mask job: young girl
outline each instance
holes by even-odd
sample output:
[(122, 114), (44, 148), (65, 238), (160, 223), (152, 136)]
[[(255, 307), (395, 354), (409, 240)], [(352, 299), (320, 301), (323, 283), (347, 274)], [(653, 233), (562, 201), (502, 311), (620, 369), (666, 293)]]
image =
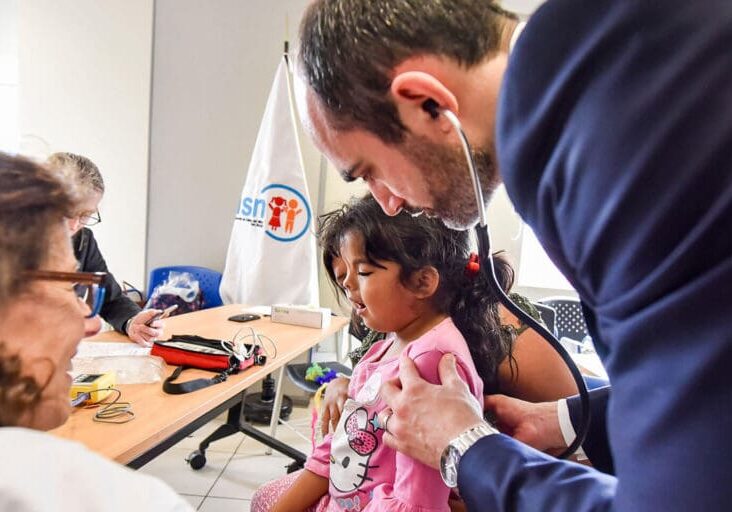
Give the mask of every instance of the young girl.
[[(393, 333), (372, 346), (354, 370), (349, 389), (349, 397), (334, 433), (317, 446), (300, 474), (290, 475), (259, 490), (252, 500), (252, 511), (293, 511), (298, 510), (339, 511), (386, 510), (410, 511), (414, 510), (447, 511), (450, 489), (444, 485), (438, 472), (382, 444), (383, 428), (376, 415), (386, 406), (379, 396), (380, 384), (398, 376), (400, 353), (405, 350), (414, 361), (423, 377), (432, 382), (438, 382), (437, 364), (446, 351), (455, 354), (461, 375), (475, 397), (482, 401), (483, 391), (498, 392), (497, 373), (499, 364), (511, 355), (511, 340), (501, 335), (497, 304), (480, 272), (470, 266), (469, 234), (448, 229), (439, 220), (402, 214), (392, 217), (386, 216), (374, 200), (369, 196), (325, 217), (321, 230), (321, 238), (339, 240), (339, 253), (325, 256), (331, 279), (342, 288), (357, 313), (371, 330)], [(504, 287), (508, 288), (513, 274), (510, 267), (499, 259), (497, 265)]]

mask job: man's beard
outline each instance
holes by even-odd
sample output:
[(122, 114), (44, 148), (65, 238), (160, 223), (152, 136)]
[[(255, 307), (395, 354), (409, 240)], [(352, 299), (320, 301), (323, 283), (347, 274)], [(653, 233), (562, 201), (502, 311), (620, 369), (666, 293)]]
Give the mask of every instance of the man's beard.
[[(468, 229), (477, 223), (479, 216), (470, 172), (462, 148), (454, 148), (435, 143), (424, 136), (408, 134), (400, 146), (402, 153), (416, 166), (422, 171), (423, 178), (432, 197), (432, 206), (425, 211), (429, 216), (439, 217), (448, 228), (460, 230)], [(489, 151), (481, 148), (473, 148), (472, 154), (482, 189), (483, 203), (487, 204), (500, 181), (493, 157)], [(416, 214), (423, 209), (413, 205), (405, 208), (409, 213)]]

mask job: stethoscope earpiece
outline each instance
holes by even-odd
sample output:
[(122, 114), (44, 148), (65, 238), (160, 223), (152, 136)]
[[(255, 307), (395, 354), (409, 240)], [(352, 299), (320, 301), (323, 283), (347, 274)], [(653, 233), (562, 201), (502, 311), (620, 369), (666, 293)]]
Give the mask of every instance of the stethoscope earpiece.
[(437, 102), (430, 98), (424, 101), (422, 105), (422, 109), (429, 113), (432, 119), (436, 119), (439, 115), (439, 106)]

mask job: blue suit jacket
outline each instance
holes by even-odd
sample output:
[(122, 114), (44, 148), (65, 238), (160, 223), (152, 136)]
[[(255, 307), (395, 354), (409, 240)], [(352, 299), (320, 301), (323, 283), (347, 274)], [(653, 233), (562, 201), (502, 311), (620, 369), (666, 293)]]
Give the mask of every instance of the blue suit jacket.
[[(588, 433), (582, 445), (583, 450), (591, 462), (594, 468), (609, 474), (614, 474), (614, 465), (608, 441), (606, 417), (611, 388), (608, 386), (590, 390), (590, 398), (591, 420)], [(581, 403), (578, 395), (566, 399), (571, 422), (576, 433), (578, 432), (583, 418)]]
[(501, 435), (485, 437), (466, 453), (459, 467), (459, 488), (470, 510), (584, 511), (589, 510), (649, 511), (728, 510), (732, 507), (732, 285), (732, 3), (728, 0), (550, 0), (530, 19), (511, 56), (500, 100), (496, 139), (500, 168), (510, 197), (551, 257), (576, 288), (587, 308), (588, 326), (614, 386), (607, 413), (607, 426), (617, 478), (566, 461), (557, 461)]

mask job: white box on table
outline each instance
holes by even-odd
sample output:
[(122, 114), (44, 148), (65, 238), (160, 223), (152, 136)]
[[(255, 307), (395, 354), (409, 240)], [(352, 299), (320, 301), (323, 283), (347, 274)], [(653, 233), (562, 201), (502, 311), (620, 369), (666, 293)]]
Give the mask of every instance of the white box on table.
[(310, 306), (282, 304), (277, 304), (272, 306), (271, 315), (272, 322), (302, 326), (322, 329), (328, 327), (331, 317), (331, 310), (328, 308), (321, 308)]

